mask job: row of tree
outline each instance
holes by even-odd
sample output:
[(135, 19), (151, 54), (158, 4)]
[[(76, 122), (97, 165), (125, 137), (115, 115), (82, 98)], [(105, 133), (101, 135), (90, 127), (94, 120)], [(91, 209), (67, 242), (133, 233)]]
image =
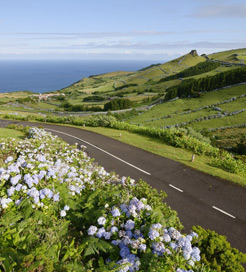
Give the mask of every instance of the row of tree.
[(167, 77), (160, 80), (158, 83), (176, 79), (189, 77), (205, 73), (213, 70), (219, 67), (220, 65), (221, 64), (214, 62), (210, 61), (207, 61), (199, 63), (196, 65), (186, 69), (183, 71), (173, 75)]
[(63, 107), (65, 111), (74, 112), (93, 111), (102, 111), (102, 108), (99, 106), (86, 106), (82, 104), (76, 104), (74, 105), (66, 101), (67, 102), (65, 102), (60, 106)]
[(125, 84), (121, 86), (117, 87), (114, 88), (115, 92), (116, 91), (127, 88), (132, 87), (138, 86), (138, 84), (134, 83), (128, 83), (130, 84)]
[(116, 110), (127, 109), (132, 107), (132, 102), (128, 99), (114, 99), (104, 105), (104, 109), (99, 106), (89, 106), (82, 104), (76, 104), (74, 105), (66, 101), (60, 106), (63, 107), (65, 111), (75, 112), (90, 111), (101, 111)]
[(203, 92), (211, 91), (216, 89), (221, 88), (235, 84), (240, 84), (238, 83), (246, 82), (246, 67), (242, 67), (244, 68), (240, 68), (223, 72), (216, 75), (197, 79), (189, 79), (185, 80), (179, 85), (174, 86), (167, 89), (167, 92), (165, 98), (166, 101), (177, 97), (183, 98), (186, 97), (196, 97), (200, 96), (200, 93)]
[(83, 99), (83, 102), (98, 101), (103, 101), (106, 99), (104, 97), (96, 95), (92, 95), (94, 96), (88, 96)]
[(132, 102), (128, 99), (115, 99), (109, 102), (104, 105), (104, 111), (112, 110), (116, 110), (127, 109), (132, 107)]

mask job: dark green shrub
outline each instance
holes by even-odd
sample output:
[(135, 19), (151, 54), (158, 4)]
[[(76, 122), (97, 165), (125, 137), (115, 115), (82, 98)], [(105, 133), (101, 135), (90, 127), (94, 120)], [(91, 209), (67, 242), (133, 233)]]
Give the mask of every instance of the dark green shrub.
[(246, 254), (241, 253), (236, 249), (231, 247), (230, 243), (226, 239), (226, 237), (218, 234), (214, 231), (208, 229), (206, 230), (199, 226), (196, 226), (192, 228), (198, 235), (199, 239), (198, 246), (201, 251), (201, 261), (206, 264), (212, 269), (218, 272), (222, 271), (229, 272), (244, 272), (245, 270), (241, 264), (246, 263)]
[(115, 99), (109, 102), (104, 105), (104, 111), (112, 110), (116, 110), (127, 109), (131, 107), (132, 106), (132, 102), (128, 99)]
[(91, 96), (89, 96), (84, 98), (83, 101), (83, 102), (94, 101), (104, 101), (105, 100), (104, 97), (95, 95)]

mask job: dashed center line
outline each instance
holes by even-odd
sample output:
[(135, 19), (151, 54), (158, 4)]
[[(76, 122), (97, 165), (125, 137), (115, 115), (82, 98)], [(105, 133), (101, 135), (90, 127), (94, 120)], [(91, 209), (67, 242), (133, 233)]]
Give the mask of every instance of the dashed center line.
[(101, 151), (118, 160), (138, 170), (148, 175), (152, 175), (151, 174), (140, 168), (132, 164), (127, 162), (120, 158), (108, 152), (107, 151), (100, 148), (82, 139), (75, 136), (71, 135), (70, 134), (55, 130), (51, 129), (45, 128), (47, 130), (62, 134), (63, 134), (76, 139), (87, 144), (88, 145), (89, 145)]
[(174, 186), (171, 184), (169, 184), (169, 186), (181, 192), (183, 192), (183, 190), (179, 189), (179, 188)]
[(236, 218), (236, 217), (226, 212), (221, 209), (218, 208), (214, 206), (211, 207), (213, 208), (228, 216), (234, 219)]

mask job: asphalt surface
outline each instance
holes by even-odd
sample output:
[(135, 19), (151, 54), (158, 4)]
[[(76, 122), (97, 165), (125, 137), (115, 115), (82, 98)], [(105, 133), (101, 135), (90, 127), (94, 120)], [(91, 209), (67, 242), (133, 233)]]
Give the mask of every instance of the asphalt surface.
[(239, 186), (228, 181), (217, 178), (193, 169), (174, 161), (145, 151), (99, 134), (77, 128), (35, 123), (0, 120), (0, 127), (4, 127), (11, 123), (21, 124), (31, 126), (42, 126), (54, 134), (59, 136), (70, 144), (78, 143), (87, 146), (86, 151), (90, 157), (94, 158), (97, 163), (102, 166), (108, 171), (114, 171), (121, 176), (129, 176), (137, 180), (141, 178), (155, 188), (159, 190), (163, 190), (169, 195), (165, 201), (170, 205), (172, 209), (176, 210), (186, 232), (190, 230), (193, 225), (197, 225), (214, 230), (218, 233), (226, 236), (231, 245), (236, 248), (245, 253), (246, 251), (246, 188)]

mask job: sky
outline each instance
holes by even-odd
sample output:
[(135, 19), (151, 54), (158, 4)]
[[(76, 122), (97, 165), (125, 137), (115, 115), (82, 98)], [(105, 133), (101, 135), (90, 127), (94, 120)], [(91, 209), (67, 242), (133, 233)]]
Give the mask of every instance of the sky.
[(237, 48), (246, 48), (246, 0), (240, 0), (101, 0), (0, 0), (0, 60), (7, 59), (44, 59), (115, 60), (154, 60), (158, 61), (169, 60), (187, 53), (194, 49), (200, 54), (207, 54)]

